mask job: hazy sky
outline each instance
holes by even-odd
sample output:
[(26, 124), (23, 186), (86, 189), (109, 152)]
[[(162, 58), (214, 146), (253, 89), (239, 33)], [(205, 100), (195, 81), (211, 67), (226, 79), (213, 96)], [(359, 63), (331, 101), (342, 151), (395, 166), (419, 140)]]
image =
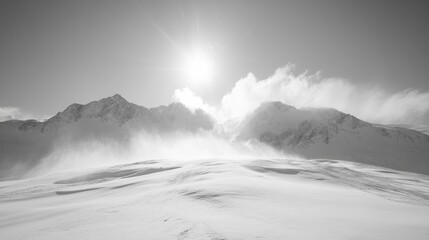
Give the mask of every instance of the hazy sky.
[[(381, 89), (385, 95), (399, 93), (407, 89), (417, 90), (416, 94), (426, 94), (429, 90), (429, 1), (340, 1), (326, 0), (304, 1), (97, 1), (86, 0), (82, 1), (39, 1), (1, 0), (0, 5), (0, 111), (10, 109), (39, 116), (50, 116), (74, 102), (84, 103), (119, 93), (131, 102), (149, 107), (171, 103), (174, 90), (188, 87), (196, 94), (212, 105), (220, 104), (224, 95), (231, 91), (237, 81), (246, 77), (250, 71), (258, 79), (265, 79), (273, 74), (276, 69), (293, 62), (297, 67), (295, 71), (298, 75), (308, 68), (310, 74), (321, 70), (322, 78), (340, 78), (359, 89)], [(196, 48), (202, 49), (213, 63), (212, 81), (202, 82), (190, 81), (180, 68), (184, 65), (185, 55)], [(422, 112), (428, 116), (426, 108)]]

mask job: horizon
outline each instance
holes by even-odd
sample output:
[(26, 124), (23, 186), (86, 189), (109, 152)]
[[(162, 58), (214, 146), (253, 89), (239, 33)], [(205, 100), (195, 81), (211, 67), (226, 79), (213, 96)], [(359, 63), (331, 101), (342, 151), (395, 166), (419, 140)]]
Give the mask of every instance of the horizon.
[[(127, 100), (127, 98), (118, 93), (113, 94), (113, 95), (94, 100), (84, 103), (72, 103), (63, 109), (59, 111), (55, 114), (46, 118), (40, 119), (31, 119), (33, 118), (25, 119), (19, 119), (9, 118), (11, 119), (3, 118), (5, 119), (0, 118), (0, 122), (13, 121), (32, 121), (45, 122), (56, 115), (64, 111), (69, 107), (75, 104), (79, 105), (84, 106), (92, 102), (98, 102), (104, 99), (115, 98), (118, 96), (127, 102), (142, 107), (149, 109), (157, 108), (165, 106), (169, 106), (176, 103), (181, 104), (185, 107), (191, 112), (194, 112), (194, 110), (201, 110), (211, 117), (214, 122), (218, 124), (226, 121), (223, 119), (221, 120), (217, 119), (213, 112), (208, 112), (201, 108), (194, 108), (180, 101), (180, 99), (174, 100), (168, 104), (151, 107), (147, 107), (143, 105), (136, 104)], [(382, 125), (389, 126), (402, 127), (417, 131), (428, 135), (429, 129), (427, 126), (416, 126), (404, 124), (394, 124), (396, 123), (388, 124), (383, 124), (367, 122), (376, 126), (379, 125), (384, 126)], [(255, 110), (259, 108), (263, 105), (269, 103), (280, 103), (287, 106), (290, 106), (299, 110), (304, 109), (312, 108), (314, 107), (308, 107), (304, 106), (302, 107), (298, 107), (276, 100), (266, 101), (260, 103)], [(322, 107), (314, 109), (333, 109), (340, 112), (347, 114), (349, 113), (344, 112), (337, 110), (339, 109), (329, 107)], [(243, 116), (240, 117), (243, 119), (254, 111), (248, 112)], [(364, 120), (358, 118), (359, 120), (364, 121)]]

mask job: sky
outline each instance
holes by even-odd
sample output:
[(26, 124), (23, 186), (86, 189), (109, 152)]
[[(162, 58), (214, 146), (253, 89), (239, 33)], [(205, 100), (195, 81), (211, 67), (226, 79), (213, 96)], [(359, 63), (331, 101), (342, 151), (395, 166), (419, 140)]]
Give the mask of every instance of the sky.
[[(73, 103), (85, 103), (119, 93), (129, 101), (147, 107), (164, 105), (176, 100), (180, 101), (197, 102), (213, 112), (236, 117), (254, 109), (261, 101), (278, 100), (300, 107), (333, 107), (372, 122), (429, 125), (429, 27), (429, 1), (350, 1), (346, 0), (254, 1), (82, 1), (41, 0), (37, 1), (1, 0), (0, 5), (0, 118), (11, 114), (16, 118), (43, 118), (50, 117)], [(203, 73), (199, 70), (207, 66), (211, 70)]]

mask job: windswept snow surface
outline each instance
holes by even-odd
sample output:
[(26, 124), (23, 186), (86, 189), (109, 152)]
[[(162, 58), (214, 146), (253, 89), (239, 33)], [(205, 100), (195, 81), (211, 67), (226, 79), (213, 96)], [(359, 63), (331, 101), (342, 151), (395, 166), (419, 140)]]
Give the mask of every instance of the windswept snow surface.
[(276, 159), (272, 160), (155, 160), (82, 171), (57, 173), (36, 178), (0, 182), (0, 235), (2, 239), (194, 239), (398, 239), (425, 239), (429, 234), (429, 176), (416, 174), (368, 165), (336, 160), (298, 160)]

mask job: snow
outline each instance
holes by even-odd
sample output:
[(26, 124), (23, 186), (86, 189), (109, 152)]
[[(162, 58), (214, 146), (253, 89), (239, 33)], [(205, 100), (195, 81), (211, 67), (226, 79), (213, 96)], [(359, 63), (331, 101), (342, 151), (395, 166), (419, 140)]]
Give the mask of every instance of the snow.
[[(76, 103), (44, 122), (12, 120), (0, 123), (0, 238), (11, 239), (251, 239), (423, 239), (429, 235), (429, 177), (418, 173), (429, 174), (429, 136), (403, 127), (374, 125), (333, 109), (297, 109), (279, 102), (265, 103), (241, 122), (232, 120), (221, 126), (214, 126), (209, 116), (200, 110), (191, 111), (181, 104), (176, 103), (149, 109), (127, 102), (119, 94), (83, 105)], [(30, 178), (15, 180), (23, 175)], [(308, 158), (302, 160), (294, 154)]]
[(9, 177), (21, 177), (40, 163), (42, 159), (47, 157), (55, 151), (59, 144), (77, 145), (90, 140), (103, 142), (107, 139), (114, 142), (125, 143), (134, 135), (143, 131), (153, 133), (154, 135), (175, 132), (196, 132), (202, 129), (208, 130), (213, 128), (213, 123), (209, 116), (201, 110), (191, 111), (182, 104), (176, 103), (149, 109), (126, 101), (121, 95), (116, 95), (86, 104), (72, 104), (63, 111), (43, 122), (32, 120), (22, 121), (16, 120), (0, 122), (0, 178)]
[(238, 134), (238, 139), (257, 139), (279, 150), (292, 154), (297, 154), (306, 158), (326, 158), (346, 160), (365, 163), (408, 171), (429, 174), (429, 136), (417, 131), (398, 127), (384, 127), (367, 123), (352, 116), (332, 109), (316, 109), (308, 108), (298, 109), (279, 102), (270, 102), (263, 104), (244, 120), (236, 130)]
[(0, 182), (0, 236), (5, 239), (420, 239), (425, 239), (429, 234), (429, 176), (415, 174), (350, 162), (329, 160), (290, 160), (286, 159), (246, 160), (213, 159), (188, 161), (168, 160), (154, 160), (91, 170), (59, 173), (31, 179)]
[(56, 130), (68, 124), (84, 120), (84, 121), (93, 120), (103, 123), (111, 123), (128, 128), (143, 128), (147, 130), (151, 129), (164, 130), (179, 129), (194, 130), (200, 128), (208, 129), (212, 127), (211, 119), (200, 110), (193, 112), (188, 109), (181, 103), (173, 103), (167, 106), (161, 106), (149, 109), (126, 101), (121, 95), (117, 94), (116, 95), (91, 102), (85, 105), (79, 104), (72, 104), (63, 111), (46, 121), (43, 125), (42, 131), (49, 131)]

